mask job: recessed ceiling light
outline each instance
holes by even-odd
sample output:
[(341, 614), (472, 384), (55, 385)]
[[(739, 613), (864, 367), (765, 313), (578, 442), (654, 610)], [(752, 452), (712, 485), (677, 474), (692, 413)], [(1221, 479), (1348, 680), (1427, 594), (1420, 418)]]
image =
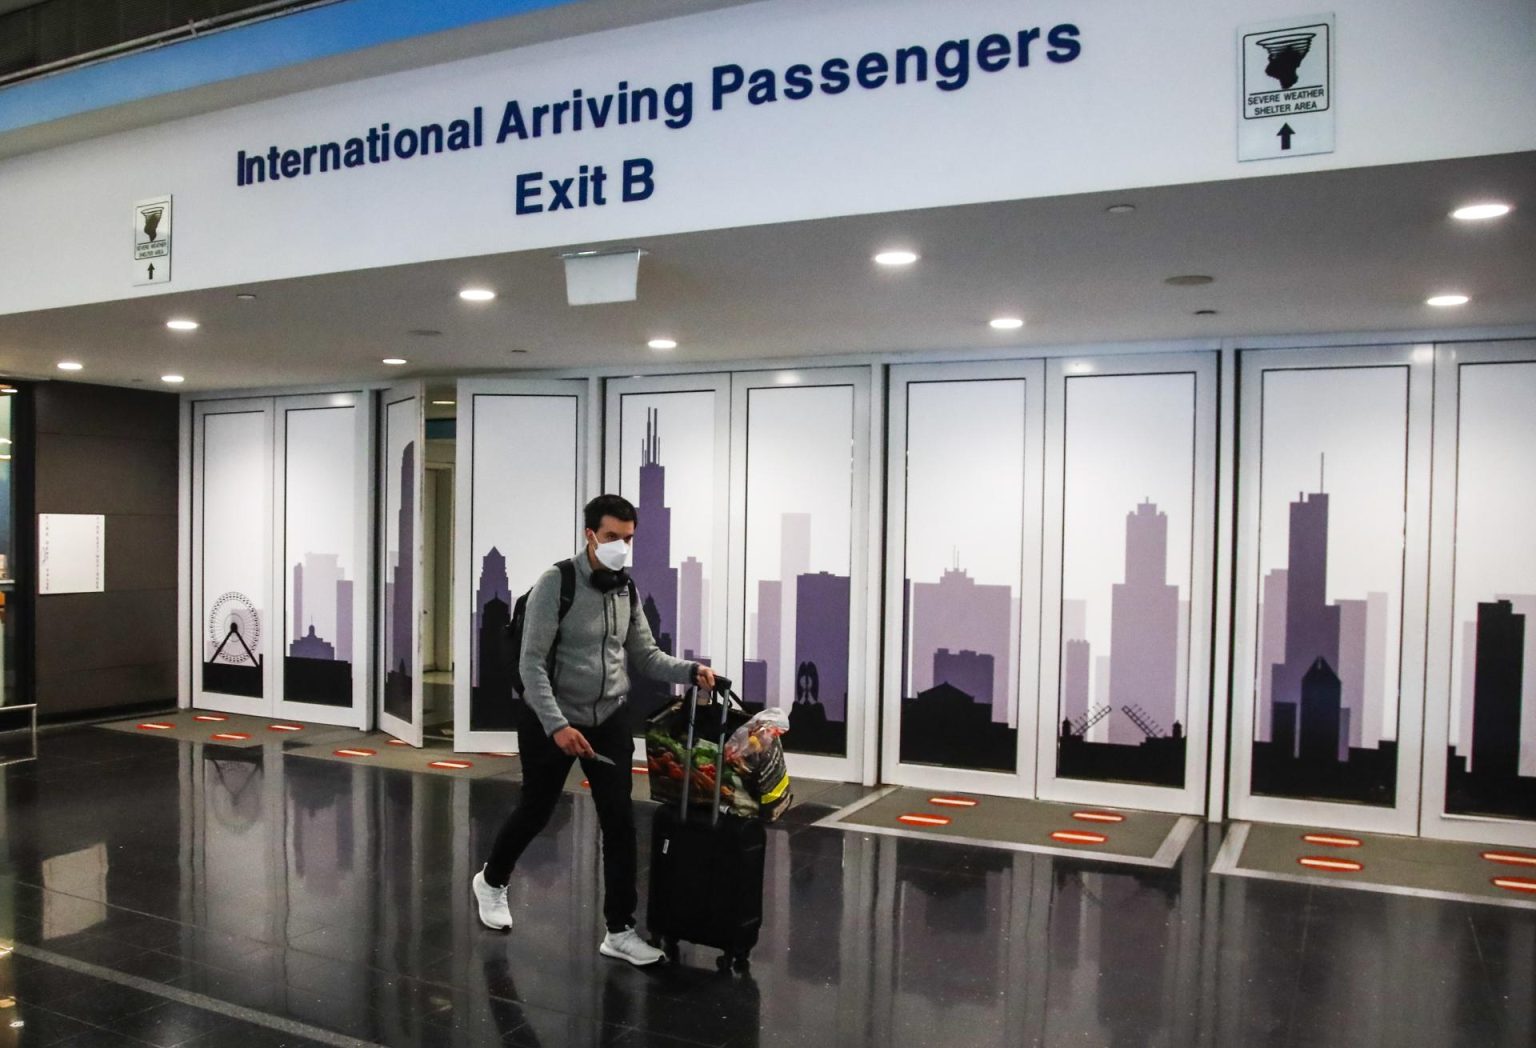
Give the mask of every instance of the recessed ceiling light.
[(1075, 373), (1081, 374), (1090, 373), (1093, 369), (1092, 363), (1084, 362), (1076, 362), (1070, 365), (1070, 370)]
[(777, 375), (775, 378), (776, 383), (782, 385), (789, 385), (798, 384), (800, 380), (800, 376), (796, 373), (792, 372), (784, 372)]
[(170, 384), (179, 384), (185, 381), (184, 376), (177, 374), (167, 374), (160, 377), (161, 381)]
[(672, 350), (676, 348), (678, 344), (675, 339), (665, 338), (655, 338), (648, 341), (647, 345), (650, 349), (661, 351)]
[(239, 293), (234, 297), (240, 301), (253, 301), (257, 299), (256, 295), (252, 293)]
[(1208, 285), (1214, 282), (1214, 278), (1208, 275), (1191, 274), (1173, 276), (1165, 279), (1165, 284), (1172, 286), (1199, 286)]
[(72, 361), (62, 361), (57, 364), (57, 369), (65, 371), (79, 371), (83, 369), (83, 364)]
[(1470, 301), (1469, 296), (1462, 294), (1442, 294), (1429, 297), (1426, 301), (1427, 305), (1439, 307), (1450, 307), (1463, 305)]
[(915, 252), (904, 250), (887, 250), (876, 254), (873, 259), (878, 265), (894, 267), (910, 265), (916, 262), (919, 257)]
[(436, 406), (455, 406), (456, 401), (452, 400), (433, 400), (431, 403)]
[(1109, 206), (1105, 209), (1108, 214), (1126, 214), (1136, 212), (1136, 205), (1122, 203)]
[(1012, 317), (1005, 316), (993, 318), (989, 323), (993, 329), (1002, 330), (1014, 330), (1020, 328), (1024, 325), (1024, 319), (1017, 317)]
[(459, 297), (465, 301), (478, 302), (483, 302), (492, 300), (496, 298), (496, 294), (493, 290), (482, 288), (467, 288), (459, 291)]
[(1510, 205), (1497, 202), (1482, 202), (1457, 208), (1452, 213), (1452, 217), (1467, 221), (1482, 220), (1500, 217), (1509, 213), (1512, 209)]
[(383, 358), (381, 363), (391, 366), (399, 366), (407, 364), (408, 360), (404, 358), (392, 357), (388, 358)]
[(169, 329), (179, 331), (191, 331), (199, 328), (199, 323), (189, 319), (172, 319), (165, 324)]

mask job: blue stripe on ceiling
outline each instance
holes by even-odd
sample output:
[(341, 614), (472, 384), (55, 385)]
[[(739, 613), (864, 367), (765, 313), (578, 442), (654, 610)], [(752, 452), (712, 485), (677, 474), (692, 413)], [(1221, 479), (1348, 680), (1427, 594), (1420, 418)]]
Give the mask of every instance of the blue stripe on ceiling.
[(436, 3), (418, 0), (348, 0), (338, 3), (225, 30), (0, 89), (0, 134), (100, 109), (473, 24), (573, 4), (582, 0), (454, 0)]

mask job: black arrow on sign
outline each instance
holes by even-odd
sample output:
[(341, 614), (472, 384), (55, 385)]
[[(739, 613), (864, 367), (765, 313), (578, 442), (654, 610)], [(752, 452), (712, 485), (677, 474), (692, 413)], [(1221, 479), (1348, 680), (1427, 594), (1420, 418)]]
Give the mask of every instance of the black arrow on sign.
[(154, 264), (150, 263), (148, 266), (148, 275), (149, 279), (153, 279), (155, 268)]
[(1283, 151), (1291, 149), (1291, 141), (1295, 133), (1287, 121), (1276, 134), (1281, 140), (1281, 147)]

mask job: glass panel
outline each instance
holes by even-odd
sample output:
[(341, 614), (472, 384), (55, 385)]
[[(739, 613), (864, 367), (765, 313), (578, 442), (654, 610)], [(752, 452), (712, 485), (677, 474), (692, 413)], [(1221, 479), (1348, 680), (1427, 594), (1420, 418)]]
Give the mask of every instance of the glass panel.
[(416, 672), (414, 605), (417, 542), (414, 533), (416, 518), (416, 437), (420, 408), (419, 400), (411, 398), (386, 405), (384, 528), (385, 536), (385, 574), (384, 605), (382, 609), (385, 675), (383, 712), (410, 723), (413, 716), (413, 679)]
[(203, 649), (202, 690), (209, 692), (257, 698), (264, 696), (263, 667), (268, 644), (269, 610), (265, 606), (268, 590), (269, 510), (268, 414), (264, 411), (210, 413), (203, 417), (202, 492), (202, 601)]
[(0, 706), (28, 701), (18, 695), (18, 669), (16, 639), (18, 623), (15, 618), (19, 611), (17, 604), (16, 574), (22, 566), (17, 559), (14, 524), (15, 515), (13, 479), (14, 415), (16, 388), (7, 383), (0, 383)]
[[(638, 521), (630, 572), (655, 639), (664, 652), (708, 664), (721, 653), (710, 611), (712, 586), (723, 583), (724, 566), (712, 563), (715, 544), (716, 456), (724, 452), (716, 446), (716, 392), (708, 390), (623, 394), (620, 404), (619, 493), (636, 504)], [(675, 686), (631, 674), (630, 710), (636, 726), (671, 699)]]
[(750, 709), (773, 704), (790, 710), (791, 730), (783, 739), (791, 751), (841, 756), (846, 754), (850, 637), (850, 596), (852, 504), (854, 489), (854, 389), (850, 385), (751, 388), (748, 392), (746, 499), (746, 639), (741, 692)]
[(356, 481), (357, 461), (356, 416), (354, 407), (283, 409), (285, 431), (284, 572), (286, 595), (286, 622), (283, 700), (347, 708), (354, 704), (353, 669), (359, 638), (366, 653), (367, 627), (354, 622), (355, 586), (358, 575)]
[(1020, 580), (1023, 566), (1025, 439), (1025, 383), (1023, 379), (909, 383), (907, 388), (904, 610), (900, 761), (1010, 772), (1017, 769)]
[(1401, 626), (1407, 493), (1408, 368), (1394, 366), (1263, 371), (1259, 509), (1258, 641), (1251, 657), (1256, 658), (1251, 788), (1255, 794), (1355, 802), (1388, 807), (1395, 805)]
[(1536, 458), (1536, 362), (1461, 365), (1459, 372), (1455, 529), (1454, 624), (1446, 812), (1536, 820), (1536, 543), (1532, 542), (1528, 523), (1536, 518), (1536, 485), (1531, 482), (1531, 464)]
[(1057, 776), (1183, 788), (1186, 766), (1189, 604), (1192, 574), (1196, 382), (1193, 373), (1071, 376), (1066, 379), (1061, 657)]
[(554, 563), (573, 554), (581, 526), (575, 509), (579, 495), (578, 400), (577, 396), (476, 394), (473, 402), (471, 547), (475, 572), (471, 618), (471, 666), (470, 729), (474, 731), (514, 731), (518, 724), (523, 701), (513, 695), (509, 674), (514, 655), (506, 648), (507, 630), (515, 601)]

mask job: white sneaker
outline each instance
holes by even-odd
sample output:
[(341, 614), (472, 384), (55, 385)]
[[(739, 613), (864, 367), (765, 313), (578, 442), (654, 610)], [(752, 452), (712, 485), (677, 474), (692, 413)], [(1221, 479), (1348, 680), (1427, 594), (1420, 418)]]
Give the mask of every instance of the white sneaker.
[(479, 918), (485, 926), (494, 930), (509, 930), (513, 923), (507, 901), (507, 887), (494, 888), (484, 879), (484, 866), (472, 879), (473, 893), (477, 902)]
[(625, 960), (636, 966), (645, 966), (654, 964), (664, 959), (665, 953), (646, 942), (632, 929), (627, 929), (621, 932), (608, 932), (600, 945), (600, 953), (608, 957)]

